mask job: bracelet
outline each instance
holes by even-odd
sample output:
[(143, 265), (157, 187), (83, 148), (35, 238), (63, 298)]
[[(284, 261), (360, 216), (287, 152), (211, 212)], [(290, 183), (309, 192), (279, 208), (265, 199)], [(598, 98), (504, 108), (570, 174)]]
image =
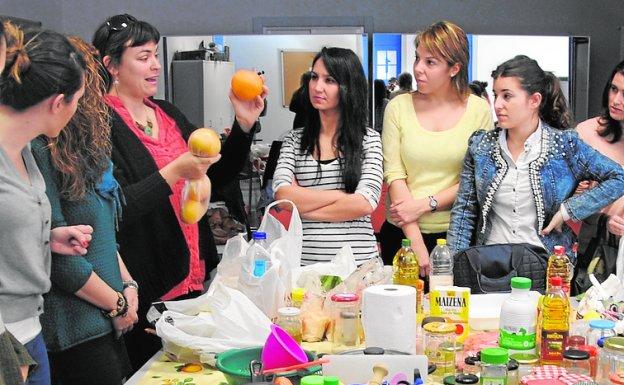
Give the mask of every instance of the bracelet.
[(108, 318), (112, 319), (119, 316), (123, 316), (127, 313), (128, 309), (128, 304), (126, 299), (122, 293), (120, 292), (116, 292), (117, 296), (118, 296), (117, 303), (117, 307), (109, 312), (102, 310), (102, 313)]
[(138, 291), (139, 290), (139, 286), (137, 282), (135, 280), (131, 279), (130, 280), (124, 281), (123, 282), (123, 288), (124, 290), (129, 287), (133, 288)]

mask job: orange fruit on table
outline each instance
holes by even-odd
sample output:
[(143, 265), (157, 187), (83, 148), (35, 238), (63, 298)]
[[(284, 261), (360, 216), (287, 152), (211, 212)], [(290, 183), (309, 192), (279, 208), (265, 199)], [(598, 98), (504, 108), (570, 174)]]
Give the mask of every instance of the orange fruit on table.
[(231, 80), (231, 87), (233, 92), (237, 98), (247, 101), (252, 100), (262, 93), (263, 81), (261, 77), (255, 72), (250, 70), (246, 70), (238, 70), (233, 76)]
[(221, 141), (219, 135), (213, 130), (209, 128), (197, 128), (190, 136), (188, 142), (189, 149), (193, 155), (201, 157), (213, 157), (220, 153), (221, 147)]
[(188, 224), (192, 224), (196, 223), (203, 217), (207, 210), (208, 206), (203, 204), (200, 202), (192, 200), (186, 200), (181, 207), (181, 218), (184, 223)]

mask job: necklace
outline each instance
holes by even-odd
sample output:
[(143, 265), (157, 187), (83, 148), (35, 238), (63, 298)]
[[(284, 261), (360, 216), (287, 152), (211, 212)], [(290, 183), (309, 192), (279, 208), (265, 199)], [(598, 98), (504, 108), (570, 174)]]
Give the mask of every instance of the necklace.
[(146, 124), (144, 125), (140, 123), (137, 121), (135, 121), (135, 123), (139, 129), (149, 136), (152, 136), (153, 130), (153, 125), (152, 121), (148, 118), (146, 118)]

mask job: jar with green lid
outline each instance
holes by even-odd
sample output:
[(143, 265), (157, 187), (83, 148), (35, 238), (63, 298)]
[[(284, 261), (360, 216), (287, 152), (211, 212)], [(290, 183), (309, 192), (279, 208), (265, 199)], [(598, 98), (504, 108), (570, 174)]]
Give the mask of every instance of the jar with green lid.
[(519, 370), (519, 363), (514, 359), (510, 358), (507, 364), (507, 385), (519, 385), (520, 381)]
[(323, 376), (317, 375), (309, 375), (311, 376), (306, 376), (302, 377), (300, 381), (300, 385), (324, 385), (324, 380)]
[(605, 340), (603, 347), (599, 354), (599, 364), (597, 376), (597, 381), (601, 384), (610, 384), (610, 377), (621, 376), (624, 372), (624, 337), (610, 337)]
[(480, 378), (475, 375), (471, 374), (458, 374), (455, 378), (455, 385), (472, 385), (477, 384), (479, 383), (479, 379)]
[(532, 373), (534, 367), (539, 365), (539, 355), (532, 353), (515, 353), (509, 357), (517, 362), (518, 362), (518, 376), (521, 380), (521, 378)]
[(276, 324), (286, 331), (298, 344), (302, 344), (302, 322), (300, 316), (301, 311), (299, 308), (291, 307), (284, 307), (278, 309), (278, 318)]
[(436, 364), (436, 370), (432, 375), (435, 381), (440, 381), (446, 376), (455, 374), (456, 339), (455, 330), (455, 325), (441, 322), (432, 322), (424, 325), (423, 342), (425, 354), (430, 362)]
[(486, 348), (480, 351), (481, 369), (480, 385), (507, 385), (507, 377), (508, 373), (507, 366), (509, 357), (507, 349), (501, 348)]

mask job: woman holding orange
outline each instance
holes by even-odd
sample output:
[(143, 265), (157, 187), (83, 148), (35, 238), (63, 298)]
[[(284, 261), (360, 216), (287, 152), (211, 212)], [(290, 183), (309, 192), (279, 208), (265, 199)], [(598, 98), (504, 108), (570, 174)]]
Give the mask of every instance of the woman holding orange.
[(157, 50), (160, 35), (156, 27), (126, 14), (109, 17), (95, 32), (93, 44), (98, 49), (108, 76), (106, 101), (111, 108), (114, 175), (121, 185), (126, 202), (117, 238), (121, 254), (130, 272), (141, 288), (139, 307), (139, 326), (125, 336), (128, 352), (135, 371), (161, 347), (159, 338), (146, 334), (143, 330), (148, 324), (145, 318), (148, 308), (153, 301), (180, 299), (199, 295), (203, 291), (206, 274), (218, 264), (218, 257), (214, 240), (207, 218), (203, 217), (197, 224), (186, 224), (181, 220), (180, 201), (185, 179), (201, 179), (207, 174), (215, 187), (234, 180), (247, 161), (253, 133), (258, 117), (263, 109), (267, 89), (251, 101), (242, 101), (231, 93), (230, 97), (236, 116), (231, 133), (222, 148), (221, 154), (211, 158), (203, 158), (192, 155), (188, 150), (186, 143), (191, 133), (196, 129), (176, 107), (165, 101), (152, 98), (157, 92), (160, 69)]

